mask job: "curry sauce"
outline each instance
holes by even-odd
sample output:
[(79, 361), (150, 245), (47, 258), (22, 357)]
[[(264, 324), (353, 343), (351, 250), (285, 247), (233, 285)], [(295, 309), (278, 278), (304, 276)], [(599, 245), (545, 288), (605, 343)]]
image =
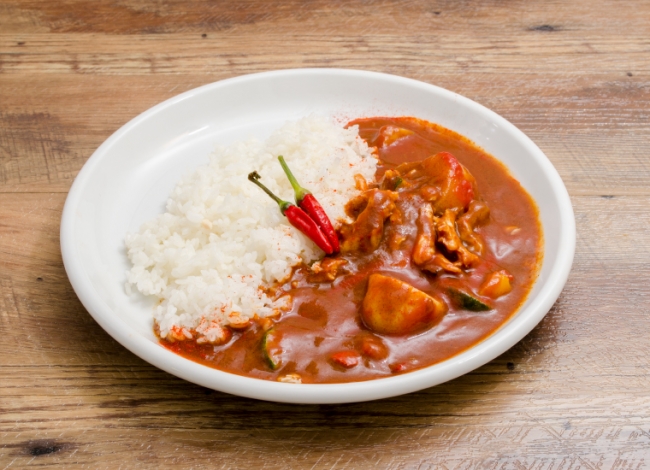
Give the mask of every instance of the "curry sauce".
[(277, 318), (257, 320), (244, 329), (234, 329), (226, 344), (200, 345), (193, 341), (171, 342), (160, 340), (165, 347), (189, 359), (224, 371), (262, 379), (309, 383), (353, 382), (386, 377), (432, 365), (460, 353), (489, 336), (510, 318), (525, 300), (538, 273), (542, 255), (542, 235), (536, 206), (528, 194), (501, 163), (460, 135), (435, 124), (414, 118), (371, 118), (352, 121), (367, 144), (376, 148), (379, 161), (375, 182), (357, 181), (363, 195), (349, 202), (346, 209), (352, 220), (340, 228), (341, 252), (316, 263), (297, 267), (289, 280), (271, 289), (278, 296), (289, 296), (291, 308)]

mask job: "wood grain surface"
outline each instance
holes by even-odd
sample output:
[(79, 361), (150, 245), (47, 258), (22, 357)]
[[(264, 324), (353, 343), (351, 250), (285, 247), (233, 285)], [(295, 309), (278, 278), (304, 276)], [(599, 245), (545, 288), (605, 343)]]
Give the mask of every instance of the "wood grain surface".
[[(67, 468), (150, 468), (471, 469), (650, 469), (650, 158), (650, 2), (615, 0), (357, 1), (263, 1), (213, 2), (194, 0), (2, 0), (0, 12), (0, 469), (60, 466)], [(72, 180), (93, 151), (122, 124), (160, 101), (200, 85), (246, 73), (297, 67), (344, 67), (394, 73), (445, 87), (482, 103), (512, 121), (540, 146), (561, 174), (574, 203), (578, 232), (576, 260), (564, 293), (540, 325), (507, 353), (477, 370), (448, 383), (402, 397), (361, 404), (306, 406), (273, 404), (231, 396), (193, 385), (150, 366), (119, 345), (95, 323), (74, 294), (63, 268), (59, 245), (60, 216)]]

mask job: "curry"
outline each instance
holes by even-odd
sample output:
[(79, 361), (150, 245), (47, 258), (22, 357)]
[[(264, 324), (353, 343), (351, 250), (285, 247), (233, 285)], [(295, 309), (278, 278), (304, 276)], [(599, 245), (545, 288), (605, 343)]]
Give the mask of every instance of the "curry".
[(262, 379), (301, 383), (324, 383), (362, 381), (392, 376), (438, 363), (465, 350), (489, 336), (511, 317), (525, 300), (537, 276), (542, 256), (542, 235), (536, 207), (529, 195), (502, 164), (459, 134), (417, 118), (380, 118), (358, 119), (347, 124), (359, 126), (360, 136), (376, 149), (379, 163), (375, 181), (356, 180), (362, 194), (347, 203), (346, 211), (352, 220), (338, 230), (340, 250), (309, 266), (298, 266), (287, 281), (268, 290), (275, 296), (287, 296), (289, 308), (280, 317), (255, 320), (240, 328), (231, 328), (223, 345), (199, 344), (191, 341), (171, 342), (160, 340), (165, 347), (189, 359), (224, 371)]

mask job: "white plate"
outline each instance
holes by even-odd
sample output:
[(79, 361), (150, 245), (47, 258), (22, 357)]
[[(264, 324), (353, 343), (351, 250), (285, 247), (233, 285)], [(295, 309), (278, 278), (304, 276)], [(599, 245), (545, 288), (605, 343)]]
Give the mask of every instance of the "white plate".
[[(558, 174), (541, 150), (517, 128), (490, 110), (455, 93), (425, 83), (396, 76), (363, 71), (332, 69), (297, 69), (254, 74), (221, 81), (192, 90), (161, 103), (127, 123), (98, 148), (81, 170), (69, 193), (62, 216), (61, 245), (65, 267), (75, 292), (94, 319), (117, 341), (144, 360), (176, 376), (216, 390), (258, 399), (297, 403), (336, 403), (372, 400), (412, 392), (453, 379), (490, 361), (517, 343), (544, 317), (559, 295), (568, 277), (575, 249), (575, 223), (569, 196)], [(137, 296), (127, 297), (124, 287), (127, 264), (123, 236), (163, 211), (165, 200), (180, 177), (205, 162), (215, 146), (254, 136), (262, 139), (284, 122), (313, 113), (335, 116), (340, 119), (374, 116), (414, 116), (435, 122), (466, 136), (506, 164), (539, 205), (544, 234), (544, 260), (540, 275), (524, 307), (493, 335), (467, 351), (437, 365), (395, 377), (365, 382), (342, 384), (288, 384), (258, 380), (225, 373), (182, 358), (159, 345), (152, 331), (152, 302)]]

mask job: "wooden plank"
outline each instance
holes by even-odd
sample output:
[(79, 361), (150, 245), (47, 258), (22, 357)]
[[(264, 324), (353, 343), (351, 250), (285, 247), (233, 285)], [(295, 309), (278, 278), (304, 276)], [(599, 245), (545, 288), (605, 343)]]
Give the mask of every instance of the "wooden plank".
[[(466, 36), (455, 29), (416, 31), (409, 34), (365, 33), (361, 36), (331, 33), (325, 36), (317, 31), (291, 33), (283, 30), (256, 34), (254, 44), (249, 35), (226, 32), (205, 38), (197, 34), (126, 36), (100, 36), (93, 34), (60, 34), (53, 40), (46, 34), (21, 35), (20, 40), (14, 35), (3, 33), (0, 37), (1, 71), (5, 74), (36, 73), (73, 73), (107, 75), (175, 74), (180, 73), (218, 74), (226, 68), (237, 68), (242, 74), (261, 70), (304, 67), (334, 67), (376, 69), (392, 68), (415, 78), (431, 75), (455, 73), (459, 82), (467, 78), (467, 73), (546, 73), (548, 78), (579, 80), (586, 73), (601, 73), (616, 70), (625, 73), (643, 73), (649, 71), (645, 55), (650, 47), (647, 30), (629, 31), (625, 41), (617, 35), (590, 34), (581, 30), (543, 33), (522, 27), (507, 36), (492, 37), (491, 41), (481, 36)], [(418, 44), (418, 50), (409, 49), (410, 44)]]
[[(557, 168), (571, 193), (587, 195), (646, 195), (649, 191), (647, 183), (650, 173), (645, 153), (645, 143), (650, 136), (650, 120), (646, 119), (650, 90), (641, 79), (614, 74), (599, 78), (589, 90), (571, 80), (558, 81), (559, 87), (549, 87), (546, 78), (512, 75), (509, 84), (519, 86), (520, 95), (510, 92), (504, 83), (496, 90), (493, 76), (477, 78), (455, 90), (479, 101), (507, 118), (529, 135), (544, 151)], [(40, 77), (24, 78), (0, 74), (0, 88), (9, 91), (0, 114), (0, 192), (67, 191), (75, 175), (92, 152), (113, 132), (141, 112), (156, 104), (181, 92), (206, 83), (209, 79), (197, 76), (103, 77), (80, 75), (52, 75), (45, 86)], [(433, 83), (453, 89), (455, 81), (453, 77), (441, 75), (428, 79)], [(28, 95), (20, 91), (25, 85), (31, 91)], [(626, 80), (637, 81), (627, 85)]]
[(446, 28), (468, 36), (478, 35), (476, 28), (481, 25), (497, 37), (514, 30), (528, 30), (542, 33), (570, 31), (578, 27), (595, 35), (647, 28), (648, 3), (631, 0), (624, 1), (566, 2), (555, 0), (540, 2), (504, 2), (497, 0), (459, 3), (447, 0), (379, 1), (353, 2), (318, 0), (306, 3), (299, 0), (286, 0), (269, 4), (253, 0), (239, 1), (236, 5), (219, 2), (204, 3), (199, 0), (173, 1), (162, 3), (128, 1), (117, 3), (86, 0), (62, 0), (45, 4), (32, 0), (12, 0), (3, 2), (2, 30), (8, 33), (50, 32), (59, 34), (91, 32), (104, 35), (163, 35), (175, 32), (214, 33), (225, 32), (251, 32), (257, 34), (275, 30), (280, 23), (292, 32), (327, 34), (332, 32), (365, 33), (376, 31), (401, 34), (407, 31)]

